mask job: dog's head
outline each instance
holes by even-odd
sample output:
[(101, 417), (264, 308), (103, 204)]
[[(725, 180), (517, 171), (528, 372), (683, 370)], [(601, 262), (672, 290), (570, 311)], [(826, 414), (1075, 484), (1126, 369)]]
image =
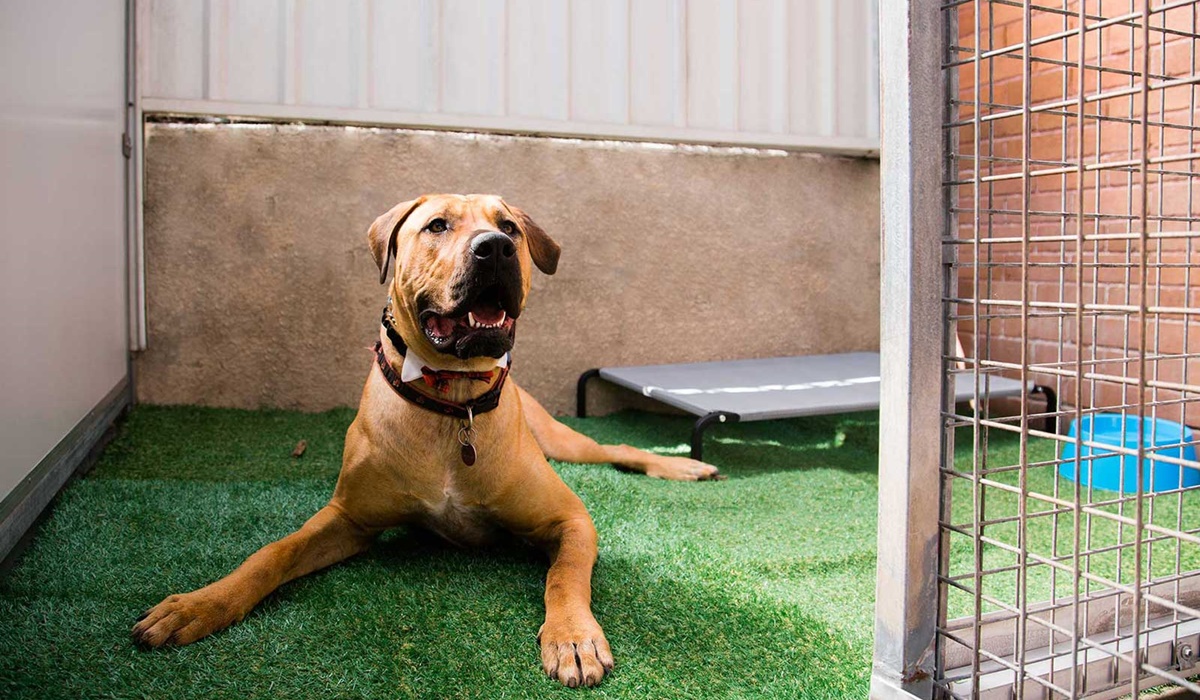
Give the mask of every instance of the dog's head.
[(465, 360), (474, 357), (501, 357), (513, 347), (516, 320), (523, 310), (534, 265), (545, 274), (555, 273), (561, 248), (523, 211), (504, 202), (498, 195), (427, 195), (398, 205), (375, 220), (368, 232), (369, 245), (380, 272), (380, 283), (387, 283), (393, 259), (396, 263), (390, 291), (396, 304), (397, 322), (406, 342)]

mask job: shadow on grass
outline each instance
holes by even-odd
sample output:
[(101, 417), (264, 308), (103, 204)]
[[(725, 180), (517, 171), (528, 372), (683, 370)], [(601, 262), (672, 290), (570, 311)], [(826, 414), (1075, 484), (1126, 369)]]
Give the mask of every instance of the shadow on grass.
[[(95, 695), (168, 691), (174, 697), (202, 697), (236, 691), (240, 697), (320, 695), (350, 690), (369, 696), (505, 698), (575, 696), (542, 674), (535, 636), (543, 616), (542, 598), (546, 561), (539, 551), (511, 544), (484, 551), (463, 551), (428, 535), (397, 531), (358, 558), (285, 586), (267, 599), (243, 623), (186, 648), (147, 652), (117, 651), (124, 663), (116, 676), (77, 669), (78, 692)], [(734, 594), (712, 581), (678, 580), (645, 561), (605, 556), (595, 571), (594, 609), (617, 657), (617, 669), (596, 692), (603, 697), (740, 697), (841, 698), (865, 694), (870, 650), (853, 646), (803, 610)], [(37, 655), (34, 665), (53, 663), (44, 655)], [(204, 677), (184, 671), (205, 668)]]
[[(4, 595), (0, 601), (0, 685), (4, 697), (329, 697), (334, 696), (507, 698), (576, 696), (542, 675), (535, 635), (543, 614), (544, 557), (530, 548), (510, 545), (487, 551), (463, 551), (428, 537), (396, 532), (362, 556), (282, 587), (239, 624), (188, 647), (149, 651), (135, 650), (127, 634), (135, 612), (125, 597), (70, 596)], [(601, 559), (595, 575), (594, 608), (617, 657), (617, 671), (593, 694), (603, 697), (742, 697), (839, 698), (865, 694), (870, 650), (850, 643), (801, 609), (722, 587), (721, 582), (663, 570), (652, 561), (612, 556)], [(108, 572), (113, 579), (148, 577), (151, 571)]]
[[(743, 478), (776, 472), (819, 468), (861, 473), (874, 473), (877, 469), (878, 431), (878, 412), (857, 413), (744, 423), (714, 425), (706, 431), (704, 459), (719, 467), (729, 478)], [(689, 442), (694, 418), (628, 411), (596, 419), (560, 418), (563, 422), (601, 442), (623, 442), (658, 453), (685, 456), (689, 454)]]

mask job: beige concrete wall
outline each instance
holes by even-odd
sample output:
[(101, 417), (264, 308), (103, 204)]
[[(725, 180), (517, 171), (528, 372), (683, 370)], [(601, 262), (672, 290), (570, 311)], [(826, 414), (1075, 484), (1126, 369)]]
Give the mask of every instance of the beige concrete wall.
[(514, 351), (517, 380), (556, 413), (573, 411), (574, 380), (581, 370), (596, 366), (709, 360), (874, 349), (878, 343), (878, 165), (872, 161), (762, 151), (338, 127), (162, 123), (147, 126), (145, 225), (149, 348), (137, 358), (137, 393), (143, 402), (316, 410), (357, 403), (385, 295), (364, 239), (368, 224), (394, 203), (427, 192), (496, 192), (527, 210), (564, 248), (557, 276), (536, 278)]

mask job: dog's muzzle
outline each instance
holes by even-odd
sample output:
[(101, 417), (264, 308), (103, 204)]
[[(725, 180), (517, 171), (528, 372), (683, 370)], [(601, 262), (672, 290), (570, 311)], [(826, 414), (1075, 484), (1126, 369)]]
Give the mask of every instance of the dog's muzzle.
[(454, 307), (444, 312), (431, 307), (420, 310), (420, 322), (427, 337), (438, 351), (464, 358), (481, 356), (500, 357), (511, 350), (515, 336), (515, 322), (521, 311), (522, 278), (516, 244), (511, 237), (499, 231), (481, 231), (470, 241), (461, 272), (452, 284), (451, 298), (455, 300)]

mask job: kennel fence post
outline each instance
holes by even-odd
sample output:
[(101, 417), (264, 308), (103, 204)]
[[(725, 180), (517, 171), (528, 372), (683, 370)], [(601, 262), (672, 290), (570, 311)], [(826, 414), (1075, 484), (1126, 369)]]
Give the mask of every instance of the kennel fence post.
[(942, 124), (945, 90), (942, 66), (944, 25), (940, 3), (912, 1), (880, 3), (880, 75), (882, 96), (881, 171), (883, 238), (881, 281), (881, 374), (878, 547), (875, 646), (870, 698), (932, 698), (938, 597), (940, 461), (943, 436), (941, 428), (943, 330), (941, 242), (946, 215)]

